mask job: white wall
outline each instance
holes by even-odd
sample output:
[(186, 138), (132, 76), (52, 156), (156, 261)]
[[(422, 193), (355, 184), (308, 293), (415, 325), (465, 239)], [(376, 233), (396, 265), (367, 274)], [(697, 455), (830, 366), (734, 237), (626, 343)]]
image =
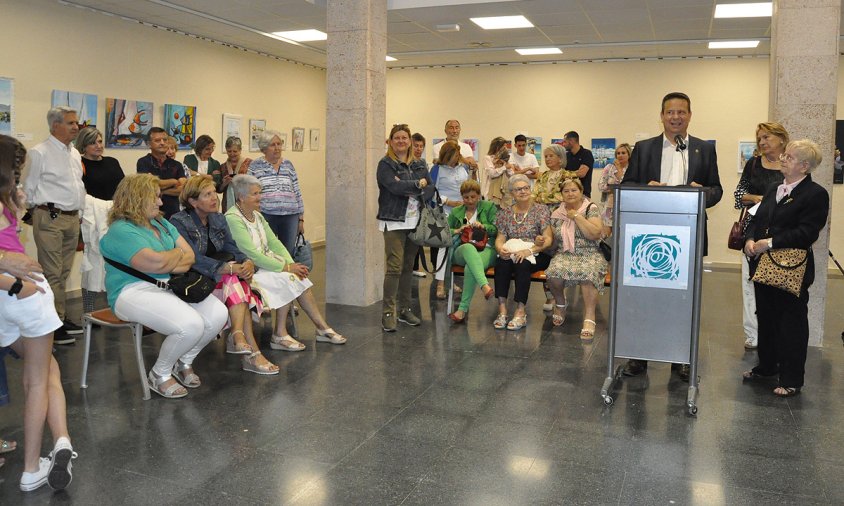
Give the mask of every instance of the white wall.
[[(23, 142), (28, 148), (43, 140), (49, 133), (45, 118), (53, 89), (98, 94), (98, 125), (102, 131), (105, 125), (105, 98), (111, 97), (151, 101), (155, 104), (154, 124), (161, 127), (164, 103), (197, 105), (197, 135), (210, 134), (219, 146), (214, 158), (226, 160), (222, 148), (222, 113), (243, 115), (244, 143), (249, 117), (266, 119), (267, 127), (287, 133), (290, 141), (292, 127), (306, 128), (305, 152), (284, 152), (297, 168), (306, 205), (306, 232), (312, 241), (325, 240), (325, 71), (279, 61), (88, 11), (61, 5), (54, 1), (34, 0), (27, 2), (0, 0), (3, 28), (0, 32), (0, 76), (15, 78), (15, 132), (32, 134), (32, 140)], [(135, 161), (149, 151), (142, 149), (120, 150), (107, 148), (106, 154), (118, 158), (126, 174), (135, 172)], [(307, 135), (310, 128), (319, 128), (322, 134), (320, 151), (309, 151)], [(36, 254), (29, 229), (25, 226), (29, 254)], [(79, 276), (75, 273), (68, 284), (70, 290), (79, 289)], [(259, 152), (245, 154), (253, 158), (260, 156)], [(180, 161), (187, 152), (179, 152)]]

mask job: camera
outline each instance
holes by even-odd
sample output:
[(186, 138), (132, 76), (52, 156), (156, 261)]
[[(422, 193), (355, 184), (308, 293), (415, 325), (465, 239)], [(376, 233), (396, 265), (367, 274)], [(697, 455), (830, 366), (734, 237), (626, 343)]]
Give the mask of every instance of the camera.
[(504, 162), (508, 162), (510, 158), (510, 151), (505, 148), (500, 151), (496, 156), (497, 159), (502, 161)]

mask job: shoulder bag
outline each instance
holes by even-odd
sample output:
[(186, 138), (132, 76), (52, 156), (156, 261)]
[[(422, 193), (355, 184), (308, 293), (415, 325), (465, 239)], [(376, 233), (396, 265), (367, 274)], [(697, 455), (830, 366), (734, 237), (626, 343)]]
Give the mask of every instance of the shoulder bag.
[(451, 233), (447, 220), (447, 216), (441, 203), (439, 192), (435, 190), (435, 195), (434, 199), (435, 205), (432, 207), (423, 201), (420, 204), (420, 214), (419, 221), (416, 228), (409, 235), (409, 239), (415, 244), (421, 247), (446, 248), (452, 246)]
[(307, 266), (309, 270), (313, 269), (312, 247), (309, 241), (307, 241), (303, 233), (299, 233), (297, 237), (294, 249), (292, 256), (295, 262)]
[(203, 301), (212, 293), (216, 286), (216, 282), (212, 279), (194, 270), (190, 270), (184, 273), (171, 275), (169, 281), (165, 281), (155, 278), (122, 263), (113, 260), (104, 256), (104, 260), (115, 268), (133, 276), (143, 281), (146, 281), (166, 290), (170, 290), (178, 297), (182, 300), (189, 303), (197, 303)]
[(748, 215), (747, 211), (747, 207), (742, 207), (739, 220), (734, 222), (729, 233), (728, 240), (728, 249), (739, 250), (739, 251), (743, 250), (745, 241), (744, 234), (746, 226), (745, 222)]
[(796, 248), (781, 248), (765, 251), (761, 256), (751, 281), (780, 289), (799, 297), (807, 266), (808, 250)]

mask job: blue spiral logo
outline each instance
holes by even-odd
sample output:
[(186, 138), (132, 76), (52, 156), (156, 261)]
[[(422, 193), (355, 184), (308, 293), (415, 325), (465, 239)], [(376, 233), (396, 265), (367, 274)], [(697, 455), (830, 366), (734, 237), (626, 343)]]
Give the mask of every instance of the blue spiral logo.
[(680, 274), (680, 266), (678, 261), (681, 251), (681, 243), (679, 238), (673, 235), (651, 234), (642, 234), (632, 237), (631, 268), (630, 273), (633, 277), (651, 279), (674, 281), (678, 279)]

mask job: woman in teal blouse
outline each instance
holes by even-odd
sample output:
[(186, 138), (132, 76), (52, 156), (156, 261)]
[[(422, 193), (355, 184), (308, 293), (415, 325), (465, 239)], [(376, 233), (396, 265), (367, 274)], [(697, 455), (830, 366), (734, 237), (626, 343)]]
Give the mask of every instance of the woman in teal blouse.
[[(463, 290), (460, 303), (457, 310), (449, 315), (450, 319), (456, 323), (464, 323), (476, 286), (479, 286), (486, 300), (495, 293), (484, 273), (494, 263), (496, 254), (494, 247), (497, 230), (495, 223), (497, 208), (492, 202), (480, 200), (480, 187), (477, 181), (469, 179), (463, 182), (459, 189), (464, 203), (454, 208), (448, 218), (448, 222), (453, 234), (455, 245), (452, 256), (452, 264), (466, 266)], [(480, 251), (471, 243), (460, 244), (460, 236), (466, 227), (474, 227), (486, 229), (488, 237), (487, 245)]]

